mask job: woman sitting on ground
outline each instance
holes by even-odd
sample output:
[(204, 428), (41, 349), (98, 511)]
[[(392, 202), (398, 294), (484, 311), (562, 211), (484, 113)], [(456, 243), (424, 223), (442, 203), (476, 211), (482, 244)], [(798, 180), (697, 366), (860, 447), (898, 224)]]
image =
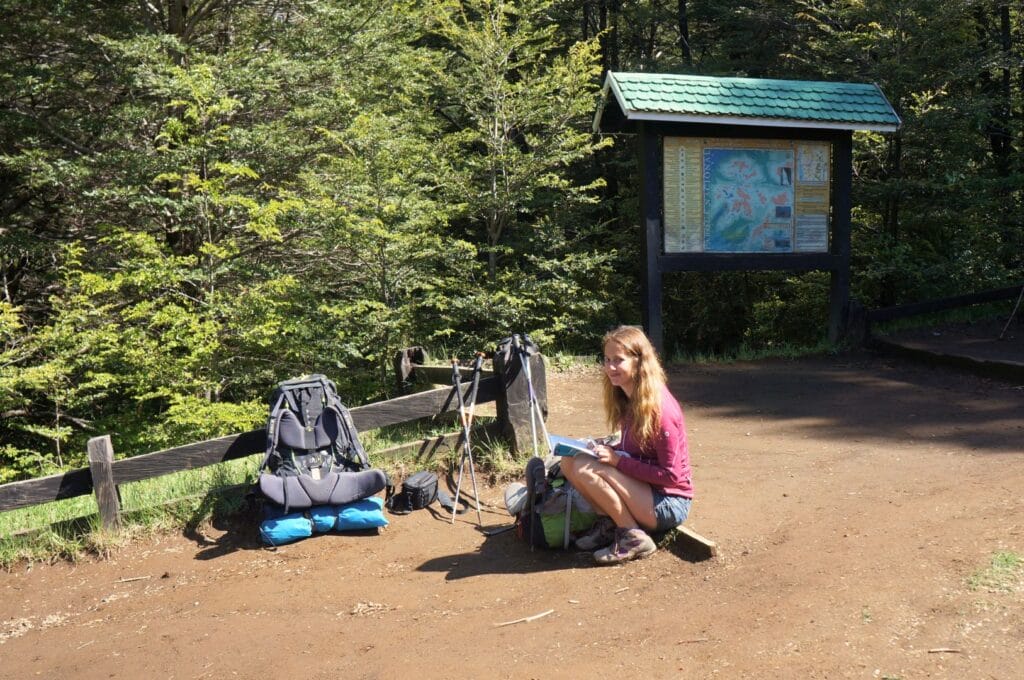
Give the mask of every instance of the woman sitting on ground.
[(681, 524), (687, 517), (693, 495), (689, 457), (681, 407), (667, 388), (665, 372), (649, 339), (637, 327), (621, 326), (606, 334), (603, 341), (603, 382), (606, 417), (610, 426), (619, 430), (621, 438), (615, 449), (604, 443), (594, 446), (596, 458), (582, 455), (563, 459), (560, 468), (572, 484), (603, 516), (591, 531), (576, 540), (576, 547), (585, 550), (595, 550), (594, 559), (601, 564), (613, 564), (650, 555), (658, 548), (647, 532), (665, 531)]

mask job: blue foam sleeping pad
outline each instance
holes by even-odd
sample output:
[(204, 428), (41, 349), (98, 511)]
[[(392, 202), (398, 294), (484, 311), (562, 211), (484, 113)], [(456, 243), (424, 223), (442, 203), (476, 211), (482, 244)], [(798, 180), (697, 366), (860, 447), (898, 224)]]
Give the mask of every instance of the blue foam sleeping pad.
[(260, 525), (260, 537), (266, 545), (279, 546), (312, 536), (315, 533), (324, 533), (334, 530), (341, 531), (374, 528), (387, 526), (388, 522), (383, 513), (383, 499), (374, 496), (341, 505), (324, 505), (311, 508), (305, 512), (284, 513), (280, 508), (271, 505), (265, 508), (265, 518)]
[(312, 536), (313, 532), (313, 522), (301, 513), (291, 513), (275, 517), (269, 517), (260, 523), (260, 537), (266, 545), (275, 546), (283, 545), (304, 538)]
[(384, 527), (389, 524), (383, 513), (384, 500), (377, 495), (337, 507), (337, 522), (335, 528), (339, 531)]

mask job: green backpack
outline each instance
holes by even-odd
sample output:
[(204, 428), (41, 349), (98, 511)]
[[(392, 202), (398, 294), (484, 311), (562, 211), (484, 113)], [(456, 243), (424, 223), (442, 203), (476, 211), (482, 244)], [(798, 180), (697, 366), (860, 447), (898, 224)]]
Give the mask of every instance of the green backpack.
[(519, 538), (538, 548), (568, 548), (573, 537), (591, 528), (598, 516), (581, 496), (561, 474), (558, 463), (547, 470), (542, 459), (533, 456), (526, 465), (527, 502), (516, 518), (516, 533)]

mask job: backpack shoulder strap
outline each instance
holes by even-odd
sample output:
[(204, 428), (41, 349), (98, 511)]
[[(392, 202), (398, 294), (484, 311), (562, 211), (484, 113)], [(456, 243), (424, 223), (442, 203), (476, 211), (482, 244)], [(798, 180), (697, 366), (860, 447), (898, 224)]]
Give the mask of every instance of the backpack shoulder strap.
[(331, 411), (337, 415), (345, 441), (335, 443), (340, 445), (343, 450), (339, 451), (363, 469), (367, 469), (371, 467), (368, 457), (359, 439), (358, 434), (349, 410), (339, 400), (336, 395), (329, 395), (330, 399), (324, 410)]
[(437, 501), (442, 507), (450, 513), (457, 514), (462, 514), (468, 511), (470, 507), (468, 501), (464, 498), (460, 498), (458, 508), (449, 494), (438, 487), (437, 496)]
[(267, 431), (267, 439), (265, 456), (258, 470), (263, 471), (267, 466), (277, 447), (279, 434), (280, 422), (284, 410), (281, 406), (285, 398), (285, 393), (278, 397), (276, 402), (271, 409), (266, 429)]

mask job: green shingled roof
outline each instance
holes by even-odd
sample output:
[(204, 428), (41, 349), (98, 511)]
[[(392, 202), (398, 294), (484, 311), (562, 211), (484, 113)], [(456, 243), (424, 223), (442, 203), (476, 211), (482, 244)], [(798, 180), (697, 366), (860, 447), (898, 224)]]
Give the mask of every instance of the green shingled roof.
[(605, 97), (595, 119), (595, 128), (599, 127), (603, 110), (612, 105), (617, 106), (626, 120), (653, 120), (683, 122), (878, 130), (895, 131), (901, 121), (880, 89), (875, 84), (718, 77), (687, 75), (608, 72), (604, 90)]

